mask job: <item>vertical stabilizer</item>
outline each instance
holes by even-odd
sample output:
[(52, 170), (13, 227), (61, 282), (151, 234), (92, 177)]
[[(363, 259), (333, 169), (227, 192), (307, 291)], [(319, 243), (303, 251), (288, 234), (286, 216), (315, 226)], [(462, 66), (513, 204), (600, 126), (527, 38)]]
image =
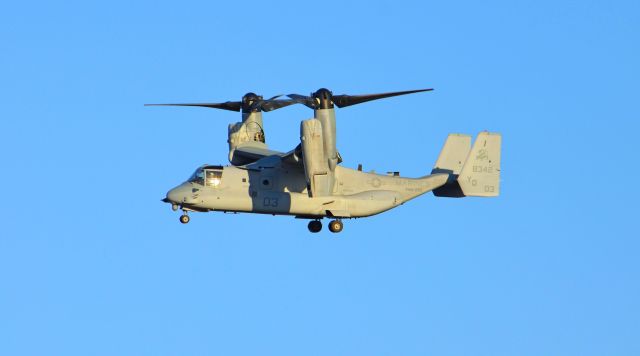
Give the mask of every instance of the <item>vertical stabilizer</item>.
[(448, 173), (457, 175), (460, 173), (471, 148), (471, 136), (463, 134), (449, 134), (441, 151), (433, 170), (439, 173)]
[(491, 197), (499, 195), (500, 185), (501, 134), (497, 133), (481, 132), (477, 137), (472, 149), (467, 158), (457, 180), (465, 196), (470, 196)]
[(434, 195), (440, 197), (452, 197), (459, 198), (465, 196), (457, 180), (459, 174), (462, 169), (471, 149), (471, 136), (463, 134), (450, 134), (447, 138), (433, 169), (431, 174), (444, 173), (448, 174), (448, 179), (446, 184), (432, 191)]

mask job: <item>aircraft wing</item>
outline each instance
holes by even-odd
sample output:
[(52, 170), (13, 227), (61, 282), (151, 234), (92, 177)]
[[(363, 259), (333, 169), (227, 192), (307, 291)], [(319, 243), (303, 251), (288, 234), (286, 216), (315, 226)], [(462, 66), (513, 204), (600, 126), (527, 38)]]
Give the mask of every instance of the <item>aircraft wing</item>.
[(296, 148), (286, 153), (281, 152), (259, 147), (245, 146), (243, 147), (238, 147), (231, 152), (231, 158), (230, 160), (233, 165), (243, 165), (251, 163), (263, 158), (271, 156), (279, 156), (284, 161), (291, 164), (301, 163), (301, 161), (296, 154)]

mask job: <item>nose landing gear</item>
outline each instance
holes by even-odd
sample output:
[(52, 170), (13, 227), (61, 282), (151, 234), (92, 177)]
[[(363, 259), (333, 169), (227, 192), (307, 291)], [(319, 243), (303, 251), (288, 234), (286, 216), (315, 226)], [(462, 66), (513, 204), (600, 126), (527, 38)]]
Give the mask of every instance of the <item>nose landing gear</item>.
[(181, 215), (179, 219), (182, 224), (187, 224), (190, 220), (189, 216), (186, 214), (186, 210), (183, 215)]

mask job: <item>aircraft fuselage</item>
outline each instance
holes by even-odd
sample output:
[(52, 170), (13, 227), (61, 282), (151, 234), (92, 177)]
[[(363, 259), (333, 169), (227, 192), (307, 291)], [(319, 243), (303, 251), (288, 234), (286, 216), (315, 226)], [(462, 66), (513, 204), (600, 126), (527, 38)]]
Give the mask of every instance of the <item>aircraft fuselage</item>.
[(310, 218), (332, 217), (347, 218), (371, 216), (388, 210), (400, 205), (409, 200), (441, 186), (446, 183), (448, 174), (438, 174), (420, 178), (408, 178), (368, 173), (340, 166), (336, 167), (336, 181), (333, 194), (325, 196), (310, 196), (306, 184), (304, 171), (298, 166), (278, 162), (261, 161), (249, 166), (243, 167), (229, 166), (221, 167), (222, 175), (214, 184), (190, 180), (168, 191), (166, 200), (187, 210), (204, 211), (242, 212), (281, 215), (292, 215)]

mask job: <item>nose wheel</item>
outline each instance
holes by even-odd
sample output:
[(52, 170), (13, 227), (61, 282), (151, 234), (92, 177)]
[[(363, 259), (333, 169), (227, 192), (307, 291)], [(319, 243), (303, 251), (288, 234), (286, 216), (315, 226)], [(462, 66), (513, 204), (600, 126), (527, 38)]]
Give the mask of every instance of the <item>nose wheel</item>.
[(189, 216), (185, 213), (182, 215), (181, 215), (179, 219), (182, 224), (187, 224), (190, 220)]
[(308, 227), (309, 231), (313, 233), (317, 233), (321, 231), (322, 229), (322, 225), (321, 221), (317, 220), (313, 220), (309, 222)]
[(329, 230), (333, 233), (338, 233), (342, 231), (343, 229), (343, 224), (341, 220), (334, 220), (329, 223)]

